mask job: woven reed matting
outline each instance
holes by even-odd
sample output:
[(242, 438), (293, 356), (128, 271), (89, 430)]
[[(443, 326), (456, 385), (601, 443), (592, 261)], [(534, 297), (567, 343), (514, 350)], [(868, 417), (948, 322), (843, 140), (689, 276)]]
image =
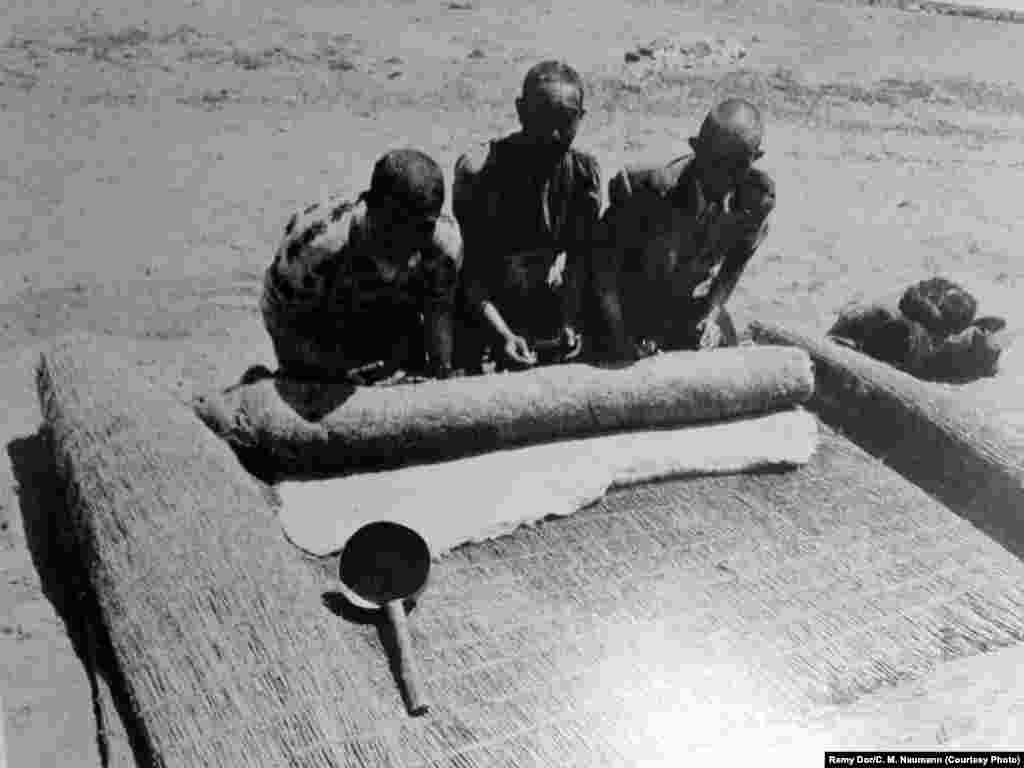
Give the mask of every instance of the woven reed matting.
[(810, 407), (823, 419), (960, 515), (979, 526), (1014, 553), (1024, 557), (1024, 527), (1019, 522), (1024, 503), (1024, 435), (1007, 423), (1003, 411), (963, 390), (922, 381), (795, 325), (758, 321), (751, 326), (754, 338), (770, 343), (795, 345), (809, 352), (815, 365), (816, 386)]
[[(117, 412), (108, 428), (110, 463), (125, 462), (139, 477), (88, 477), (71, 467), (78, 494), (69, 504), (113, 525), (102, 509), (119, 506), (122, 526), (102, 529), (119, 546), (105, 545), (87, 519), (71, 515), (127, 689), (122, 703), (143, 733), (136, 749), (161, 765), (443, 766), (629, 766), (662, 759), (673, 766), (688, 747), (721, 745), (753, 727), (813, 714), (889, 684), (921, 675), (946, 660), (1017, 642), (1024, 636), (1024, 568), (1016, 558), (855, 446), (827, 431), (813, 463), (795, 472), (673, 482), (616, 492), (588, 510), (492, 542), (460, 548), (438, 563), (410, 623), (432, 709), (425, 718), (407, 718), (374, 626), (334, 616), (323, 604), (335, 563), (304, 560), (284, 543), (267, 506), (243, 490), (217, 500), (231, 509), (204, 508), (199, 494), (220, 473), (229, 480), (234, 469), (195, 421), (192, 445), (181, 444), (191, 422), (156, 393), (126, 400), (125, 378), (81, 385), (98, 366), (74, 352), (50, 365), (49, 406), (73, 465), (89, 466), (90, 448), (75, 445), (73, 436), (103, 415), (68, 404), (74, 391)], [(174, 467), (194, 466), (196, 476), (171, 473), (155, 484), (145, 476), (149, 452)], [(167, 506), (148, 519), (138, 482), (161, 494)], [(127, 765), (124, 735), (115, 731), (109, 745), (113, 765)], [(101, 685), (101, 708), (112, 710), (109, 692)], [(121, 452), (132, 434), (140, 454)], [(160, 430), (149, 440), (139, 427)]]

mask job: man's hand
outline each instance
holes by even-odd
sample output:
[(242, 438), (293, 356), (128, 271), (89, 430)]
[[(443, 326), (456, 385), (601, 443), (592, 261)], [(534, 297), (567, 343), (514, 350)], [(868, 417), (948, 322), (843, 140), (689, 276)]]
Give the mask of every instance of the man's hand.
[(634, 341), (634, 346), (636, 359), (641, 359), (654, 356), (661, 353), (658, 343), (652, 339), (645, 338)]
[(548, 272), (546, 281), (549, 288), (556, 290), (562, 286), (564, 282), (564, 273), (567, 257), (564, 251), (557, 254)]
[(524, 337), (512, 334), (506, 337), (504, 352), (509, 359), (522, 365), (531, 366), (537, 363), (536, 356), (530, 348)]
[(347, 369), (344, 376), (345, 380), (349, 383), (355, 386), (370, 386), (379, 381), (381, 376), (386, 376), (386, 363), (382, 359)]
[(775, 183), (768, 175), (756, 169), (752, 169), (739, 185), (732, 202), (734, 210), (746, 211), (758, 222), (762, 221), (774, 210), (776, 199)]
[(389, 387), (403, 382), (407, 375), (406, 370), (398, 369), (388, 376), (373, 383), (373, 386), (380, 387)]
[(566, 326), (562, 331), (563, 343), (567, 351), (563, 357), (563, 361), (568, 361), (576, 359), (582, 353), (583, 347), (582, 339), (578, 333), (571, 327)]
[(720, 346), (722, 342), (722, 335), (721, 330), (717, 321), (717, 310), (713, 310), (710, 314), (706, 315), (697, 325), (697, 329), (699, 336), (699, 349), (711, 349)]

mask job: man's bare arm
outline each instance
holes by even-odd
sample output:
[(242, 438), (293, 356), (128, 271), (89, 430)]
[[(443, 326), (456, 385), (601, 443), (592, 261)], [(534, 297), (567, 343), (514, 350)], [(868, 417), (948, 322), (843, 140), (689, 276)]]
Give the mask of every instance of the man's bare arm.
[(601, 362), (627, 362), (636, 359), (636, 352), (627, 331), (619, 283), (621, 256), (618, 248), (607, 231), (599, 234), (589, 259), (589, 273), (587, 282), (596, 317), (591, 318), (597, 327), (584, 329), (591, 344), (591, 355)]
[(707, 312), (723, 306), (729, 300), (749, 262), (768, 234), (770, 217), (775, 205), (775, 186), (771, 177), (759, 170), (753, 169), (734, 196), (734, 210), (726, 216), (727, 220), (725, 241), (722, 245), (726, 251), (722, 266), (711, 287), (707, 299)]
[(534, 365), (536, 361), (536, 356), (530, 348), (525, 338), (515, 333), (507, 324), (497, 307), (489, 301), (485, 301), (482, 306), (483, 315), (485, 319), (492, 328), (504, 341), (504, 351), (507, 356), (518, 363), (526, 365)]

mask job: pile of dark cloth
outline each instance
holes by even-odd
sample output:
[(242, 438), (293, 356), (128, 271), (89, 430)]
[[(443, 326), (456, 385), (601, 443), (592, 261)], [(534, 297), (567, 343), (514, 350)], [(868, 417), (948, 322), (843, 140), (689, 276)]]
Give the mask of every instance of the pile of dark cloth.
[(1002, 349), (998, 332), (1005, 328), (1006, 320), (996, 316), (978, 316), (978, 303), (975, 297), (963, 287), (945, 278), (935, 277), (917, 283), (906, 289), (895, 303), (883, 301), (868, 305), (856, 305), (844, 310), (829, 332), (829, 336), (870, 356), (924, 380), (952, 383), (961, 383), (996, 374)]

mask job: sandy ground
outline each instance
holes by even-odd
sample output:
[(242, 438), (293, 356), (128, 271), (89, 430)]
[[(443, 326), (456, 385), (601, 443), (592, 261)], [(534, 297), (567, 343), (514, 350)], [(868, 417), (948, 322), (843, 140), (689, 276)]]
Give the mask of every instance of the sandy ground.
[[(590, 91), (579, 145), (596, 153), (608, 175), (625, 162), (666, 160), (687, 150), (686, 140), (714, 98), (738, 93), (759, 101), (771, 117), (763, 165), (778, 181), (779, 201), (774, 228), (733, 301), (741, 322), (766, 305), (824, 329), (844, 302), (879, 294), (934, 273), (965, 273), (1012, 312), (1024, 271), (1016, 250), (1024, 232), (1018, 197), (1024, 180), (1024, 75), (1017, 66), (1024, 46), (1024, 25), (897, 8), (898, 3), (707, 0), (629, 0), (611, 5), (588, 0), (324, 2), (187, 0), (166, 3), (119, 0), (14, 0), (0, 25), (0, 141), (3, 145), (0, 299), (0, 393), (5, 409), (0, 485), (0, 678), (11, 766), (98, 766), (88, 680), (54, 604), (68, 599), (60, 584), (51, 584), (52, 560), (39, 519), (48, 492), (46, 460), (33, 436), (39, 423), (31, 370), (42, 342), (65, 330), (82, 329), (114, 337), (145, 374), (182, 395), (232, 382), (247, 365), (273, 361), (255, 309), (260, 276), (290, 210), (333, 190), (358, 193), (377, 154), (396, 145), (422, 146), (450, 168), (460, 150), (513, 128), (513, 99), (524, 70), (543, 57), (565, 56), (585, 74)], [(905, 731), (922, 744), (1014, 742), (1018, 698), (1015, 651), (968, 661), (919, 688), (939, 691), (923, 705), (905, 706)], [(689, 45), (704, 40), (710, 53), (626, 62), (624, 54), (652, 41)], [(964, 720), (972, 706), (954, 680), (991, 680), (983, 694), (995, 713), (983, 722)], [(990, 382), (980, 388), (999, 408), (1017, 409), (1019, 387)]]
[(989, 3), (982, 0), (953, 0), (950, 4), (965, 7), (974, 7), (991, 8), (996, 7), (1000, 9), (1006, 9), (1016, 11), (1024, 11), (1024, 3), (1019, 0), (1002, 0), (996, 3)]

